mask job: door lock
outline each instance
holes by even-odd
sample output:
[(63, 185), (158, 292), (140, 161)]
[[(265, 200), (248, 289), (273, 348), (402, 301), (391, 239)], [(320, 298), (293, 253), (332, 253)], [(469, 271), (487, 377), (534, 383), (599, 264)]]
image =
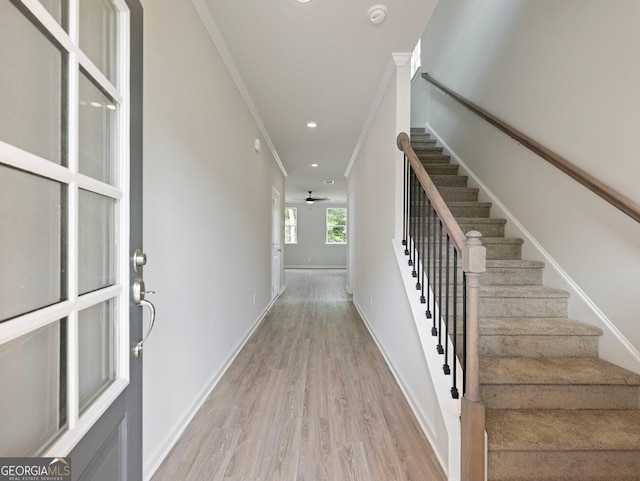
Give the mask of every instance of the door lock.
[(134, 270), (135, 272), (139, 272), (140, 268), (146, 264), (147, 260), (147, 255), (138, 248), (138, 249), (135, 250), (133, 257), (133, 264)]
[[(134, 282), (133, 287), (133, 299), (136, 305), (148, 307), (150, 314), (150, 320), (148, 329), (142, 340), (135, 345), (134, 352), (135, 358), (139, 358), (142, 351), (144, 342), (145, 342), (153, 329), (156, 315), (155, 306), (149, 301), (145, 299), (145, 294), (154, 294), (156, 291), (145, 291), (145, 285), (143, 279), (138, 277)], [(146, 255), (145, 257), (145, 263), (146, 261)]]

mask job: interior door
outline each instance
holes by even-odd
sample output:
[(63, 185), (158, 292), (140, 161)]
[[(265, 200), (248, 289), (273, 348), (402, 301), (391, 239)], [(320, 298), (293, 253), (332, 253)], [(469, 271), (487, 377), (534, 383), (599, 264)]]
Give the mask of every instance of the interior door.
[(0, 383), (13, 388), (0, 390), (0, 457), (64, 457), (71, 462), (73, 480), (141, 480), (141, 360), (132, 356), (132, 348), (141, 338), (141, 309), (131, 301), (132, 251), (141, 245), (141, 192), (142, 10), (138, 0), (4, 0), (0, 4), (0, 220)]
[(281, 212), (281, 200), (280, 193), (274, 188), (272, 188), (272, 274), (272, 292), (271, 299), (273, 300), (277, 298), (280, 292), (281, 286), (281, 266), (282, 250), (281, 233), (282, 229)]

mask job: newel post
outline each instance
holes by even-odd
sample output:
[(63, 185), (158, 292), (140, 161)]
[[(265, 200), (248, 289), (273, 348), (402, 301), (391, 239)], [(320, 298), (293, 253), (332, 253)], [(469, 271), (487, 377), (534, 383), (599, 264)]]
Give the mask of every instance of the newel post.
[(465, 393), (461, 401), (461, 477), (462, 481), (484, 481), (484, 457), (485, 408), (482, 402), (480, 392), (479, 361), (479, 291), (480, 277), (486, 269), (486, 249), (480, 241), (481, 235), (477, 230), (466, 233), (467, 240), (463, 253), (463, 270), (466, 274), (467, 292), (467, 350), (465, 372), (466, 380)]

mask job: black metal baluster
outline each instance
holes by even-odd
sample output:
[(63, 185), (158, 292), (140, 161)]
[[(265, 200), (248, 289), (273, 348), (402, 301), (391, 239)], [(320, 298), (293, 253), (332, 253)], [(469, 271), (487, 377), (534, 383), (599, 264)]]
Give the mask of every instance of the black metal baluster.
[(409, 256), (408, 265), (413, 267), (413, 251), (412, 244), (414, 241), (413, 236), (414, 236), (413, 205), (413, 199), (415, 179), (415, 175), (412, 168), (410, 169), (409, 188), (409, 220), (408, 218), (409, 226), (409, 231), (408, 246)]
[(438, 241), (439, 243), (438, 251), (439, 249), (438, 284), (438, 341), (437, 350), (439, 354), (443, 354), (444, 350), (442, 344), (442, 280), (443, 282), (442, 273), (443, 262), (442, 259), (442, 238), (443, 226), (442, 221), (438, 218), (439, 224), (439, 237)]
[(412, 277), (417, 278), (416, 264), (417, 266), (417, 245), (416, 241), (417, 237), (417, 210), (416, 205), (417, 195), (417, 191), (419, 183), (416, 173), (414, 171), (413, 176), (413, 187), (411, 203), (412, 207), (412, 211), (411, 220), (413, 227), (412, 244), (413, 260), (412, 264), (411, 264), (413, 268), (412, 273)]
[(425, 243), (426, 231), (425, 210), (427, 198), (426, 193), (421, 187), (420, 192), (421, 192), (420, 199), (420, 222), (422, 227), (421, 248), (421, 258), (422, 262), (421, 269), (421, 294), (420, 301), (423, 305), (426, 303), (425, 292), (425, 253)]
[(437, 282), (436, 271), (437, 243), (436, 245), (437, 227), (436, 221), (437, 219), (437, 213), (434, 208), (433, 214), (432, 227), (433, 240), (432, 238), (433, 246), (432, 279), (433, 291), (433, 300), (432, 305), (433, 313), (432, 311), (433, 320), (432, 335), (437, 337), (438, 333), (438, 329), (436, 325), (436, 318), (435, 314), (436, 310), (436, 286)]
[(445, 337), (444, 335), (445, 343), (445, 362), (443, 366), (444, 373), (449, 376), (450, 370), (448, 355), (449, 355), (449, 340), (450, 332), (449, 327), (450, 319), (449, 315), (450, 307), (450, 290), (449, 275), (450, 265), (449, 261), (450, 255), (450, 238), (448, 232), (446, 234), (446, 263), (445, 284), (446, 288), (445, 299)]
[(408, 158), (406, 154), (404, 156), (404, 162), (403, 169), (404, 167), (403, 186), (403, 236), (402, 245), (405, 246), (405, 255), (408, 255), (407, 243), (408, 231), (407, 221), (408, 211), (408, 199), (409, 195), (408, 190)]
[(453, 326), (452, 331), (453, 367), (452, 365), (453, 370), (451, 394), (454, 399), (459, 399), (459, 392), (457, 386), (457, 365), (456, 361), (457, 349), (457, 297), (458, 287), (457, 283), (458, 257), (458, 252), (454, 247), (453, 254)]
[(416, 261), (414, 271), (416, 271), (416, 290), (421, 290), (420, 278), (416, 269), (418, 269), (422, 260), (423, 264), (423, 252), (420, 247), (422, 240), (421, 238), (423, 234), (422, 229), (422, 194), (423, 190), (421, 184), (417, 181), (416, 192), (416, 199), (417, 203), (416, 208), (416, 218), (417, 228), (416, 247), (417, 253), (416, 257)]
[[(425, 268), (427, 275), (427, 287), (426, 285), (427, 297), (426, 303), (427, 305), (427, 309), (425, 314), (428, 320), (432, 318), (431, 305), (431, 291), (432, 279), (429, 278), (429, 272), (432, 260), (431, 257), (431, 251), (432, 253), (431, 245), (432, 241), (431, 236), (431, 221), (432, 213), (431, 202), (425, 194), (425, 197), (427, 201), (427, 257), (427, 264)], [(432, 329), (432, 334), (435, 327), (435, 324)], [(424, 280), (423, 283), (424, 286)]]

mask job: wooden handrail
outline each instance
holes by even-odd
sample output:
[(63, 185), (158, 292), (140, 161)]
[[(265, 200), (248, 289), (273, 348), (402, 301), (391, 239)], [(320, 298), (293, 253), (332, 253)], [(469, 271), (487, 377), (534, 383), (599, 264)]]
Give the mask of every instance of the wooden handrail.
[(405, 153), (419, 181), (432, 203), (433, 207), (442, 221), (443, 225), (453, 241), (459, 253), (463, 253), (467, 239), (455, 219), (453, 215), (428, 174), (422, 163), (419, 159), (411, 146), (409, 137), (406, 133), (402, 132), (397, 136), (397, 145), (399, 149)]
[(422, 77), (473, 112), (535, 153), (587, 188), (636, 221), (640, 223), (640, 206), (575, 165), (529, 137), (448, 88), (424, 72)]

